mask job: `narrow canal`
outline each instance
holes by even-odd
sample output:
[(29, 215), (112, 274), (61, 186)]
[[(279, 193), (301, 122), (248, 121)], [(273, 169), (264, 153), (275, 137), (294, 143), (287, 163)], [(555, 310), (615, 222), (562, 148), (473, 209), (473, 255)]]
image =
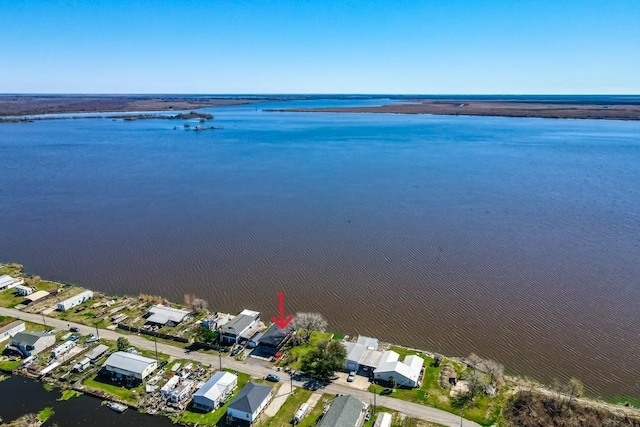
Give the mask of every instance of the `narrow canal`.
[(57, 388), (50, 391), (45, 390), (42, 383), (18, 376), (13, 376), (0, 382), (0, 416), (5, 424), (27, 413), (37, 413), (46, 407), (53, 407), (55, 413), (43, 426), (51, 426), (56, 425), (60, 427), (75, 426), (94, 426), (99, 427), (106, 426), (137, 427), (141, 426), (168, 427), (174, 425), (168, 418), (143, 414), (131, 409), (122, 414), (117, 413), (105, 406), (101, 406), (101, 400), (89, 396), (83, 395), (64, 401), (57, 401), (61, 396), (61, 391)]

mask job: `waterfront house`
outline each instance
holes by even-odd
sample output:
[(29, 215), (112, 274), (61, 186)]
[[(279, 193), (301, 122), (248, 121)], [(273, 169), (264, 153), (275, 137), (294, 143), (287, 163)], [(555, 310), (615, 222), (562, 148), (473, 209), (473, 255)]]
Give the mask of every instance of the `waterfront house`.
[(261, 336), (257, 341), (257, 344), (261, 349), (270, 350), (275, 354), (291, 337), (294, 331), (293, 327), (289, 324), (284, 328), (279, 328), (276, 324), (272, 324)]
[(147, 323), (151, 323), (161, 325), (175, 326), (181, 323), (186, 318), (192, 314), (190, 310), (174, 308), (158, 304), (149, 309), (145, 316), (147, 319)]
[(246, 421), (253, 423), (268, 404), (272, 397), (272, 387), (249, 382), (245, 386), (228, 406), (227, 415), (230, 417)]
[(57, 304), (57, 311), (65, 311), (77, 306), (90, 299), (93, 298), (93, 291), (87, 290), (65, 300)]
[(321, 427), (361, 427), (364, 423), (366, 405), (362, 402), (350, 395), (346, 395), (342, 396), (339, 396), (334, 399), (329, 409), (322, 419), (319, 425)]
[(26, 296), (32, 294), (36, 288), (22, 285), (16, 285), (14, 288), (18, 295), (22, 296)]
[(260, 317), (260, 313), (255, 311), (245, 309), (222, 327), (222, 333), (221, 337), (222, 343), (231, 344), (239, 343), (244, 340), (248, 340), (253, 334), (247, 336), (250, 331)]
[(345, 369), (350, 372), (353, 371), (357, 372), (361, 368), (368, 370), (372, 370), (377, 368), (383, 355), (383, 352), (377, 350), (379, 344), (377, 339), (369, 337), (359, 336), (356, 343), (344, 343), (347, 352), (347, 356), (345, 360)]
[(403, 362), (399, 361), (399, 354), (393, 351), (385, 351), (377, 368), (373, 371), (375, 379), (389, 382), (392, 377), (395, 382), (398, 386), (414, 388), (419, 386), (423, 370), (424, 360), (416, 355), (412, 355), (406, 356)]
[(193, 399), (193, 407), (200, 410), (208, 412), (212, 411), (223, 404), (232, 393), (237, 386), (238, 376), (228, 372), (221, 371), (217, 372), (195, 392)]
[(6, 290), (14, 287), (19, 285), (23, 285), (25, 281), (21, 278), (15, 278), (9, 275), (1, 275), (0, 278), (0, 291)]
[(0, 342), (4, 341), (15, 336), (19, 332), (25, 331), (25, 323), (21, 321), (14, 321), (0, 328)]
[(117, 379), (125, 379), (129, 381), (133, 380), (142, 381), (158, 368), (156, 360), (130, 353), (119, 351), (112, 354), (103, 365), (103, 369)]
[(11, 345), (9, 349), (19, 352), (24, 357), (28, 357), (39, 353), (55, 344), (56, 338), (54, 334), (37, 332), (19, 332), (13, 336)]

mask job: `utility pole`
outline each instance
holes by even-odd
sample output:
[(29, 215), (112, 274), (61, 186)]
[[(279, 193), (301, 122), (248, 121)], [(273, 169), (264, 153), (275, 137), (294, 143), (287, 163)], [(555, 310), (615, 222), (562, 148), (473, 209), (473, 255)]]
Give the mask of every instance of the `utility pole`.
[(155, 351), (155, 356), (156, 362), (158, 362), (158, 358), (157, 341), (157, 334), (154, 334)]
[(289, 372), (290, 376), (290, 391), (292, 395), (293, 392), (293, 372), (291, 371)]
[(47, 326), (45, 318), (44, 313), (41, 313), (43, 321), (43, 323), (46, 327)]
[(222, 363), (221, 350), (220, 345), (218, 350), (219, 360), (219, 369), (221, 372), (222, 368)]
[(94, 325), (96, 329), (96, 335), (99, 341), (100, 338), (99, 335), (98, 322), (94, 322)]

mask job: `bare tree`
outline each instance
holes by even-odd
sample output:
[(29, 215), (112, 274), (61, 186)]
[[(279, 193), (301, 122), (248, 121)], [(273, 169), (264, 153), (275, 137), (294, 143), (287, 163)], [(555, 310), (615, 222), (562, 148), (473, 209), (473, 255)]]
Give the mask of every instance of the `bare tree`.
[(493, 360), (489, 359), (484, 361), (483, 366), (485, 368), (484, 371), (488, 373), (491, 377), (491, 382), (497, 385), (502, 383), (504, 378), (504, 366)]
[(294, 318), (292, 324), (295, 329), (304, 331), (305, 335), (305, 340), (309, 342), (312, 331), (318, 331), (322, 332), (326, 330), (328, 323), (324, 317), (319, 313), (298, 312)]
[(478, 370), (474, 370), (466, 377), (468, 388), (467, 396), (472, 401), (479, 393), (483, 391), (487, 383), (485, 376)]
[(580, 380), (572, 376), (568, 382), (566, 388), (566, 392), (568, 395), (568, 405), (570, 405), (573, 398), (581, 397), (584, 393), (584, 386)]
[(192, 309), (194, 312), (199, 314), (208, 309), (209, 305), (207, 301), (201, 298), (196, 297), (194, 294), (184, 294), (184, 305)]
[(484, 360), (474, 353), (471, 353), (467, 358), (467, 364), (471, 366), (476, 369), (479, 369), (483, 361)]

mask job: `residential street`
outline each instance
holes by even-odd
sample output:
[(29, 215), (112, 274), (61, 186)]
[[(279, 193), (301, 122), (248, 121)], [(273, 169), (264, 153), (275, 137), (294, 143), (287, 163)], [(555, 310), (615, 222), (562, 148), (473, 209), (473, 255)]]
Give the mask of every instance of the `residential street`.
[[(383, 396), (376, 396), (376, 404), (401, 412), (410, 417), (417, 418), (453, 427), (480, 427), (477, 423), (467, 420), (461, 420), (459, 416), (431, 407)], [(157, 347), (158, 351), (174, 358), (189, 359), (217, 367), (220, 359), (215, 355), (203, 354), (196, 351), (186, 354), (182, 348), (158, 342)], [(264, 366), (239, 362), (225, 355), (222, 359), (223, 368), (235, 370), (249, 374), (256, 377), (263, 377), (274, 370)], [(155, 342), (138, 335), (126, 334), (100, 328), (99, 333), (100, 337), (115, 341), (120, 337), (126, 337), (132, 345), (141, 349), (155, 350)], [(330, 384), (317, 392), (332, 394), (349, 394), (366, 403), (373, 403), (373, 394), (365, 391), (338, 384)], [(82, 334), (95, 334), (96, 329), (92, 327), (62, 320), (46, 317), (46, 325), (57, 329), (66, 330), (70, 327), (77, 327)], [(40, 314), (25, 313), (14, 309), (0, 308), (0, 314), (39, 324), (43, 324), (43, 318)], [(290, 380), (285, 373), (282, 377), (284, 382), (281, 390), (288, 390), (287, 384)], [(304, 383), (300, 381), (293, 381), (293, 386), (302, 387)]]

